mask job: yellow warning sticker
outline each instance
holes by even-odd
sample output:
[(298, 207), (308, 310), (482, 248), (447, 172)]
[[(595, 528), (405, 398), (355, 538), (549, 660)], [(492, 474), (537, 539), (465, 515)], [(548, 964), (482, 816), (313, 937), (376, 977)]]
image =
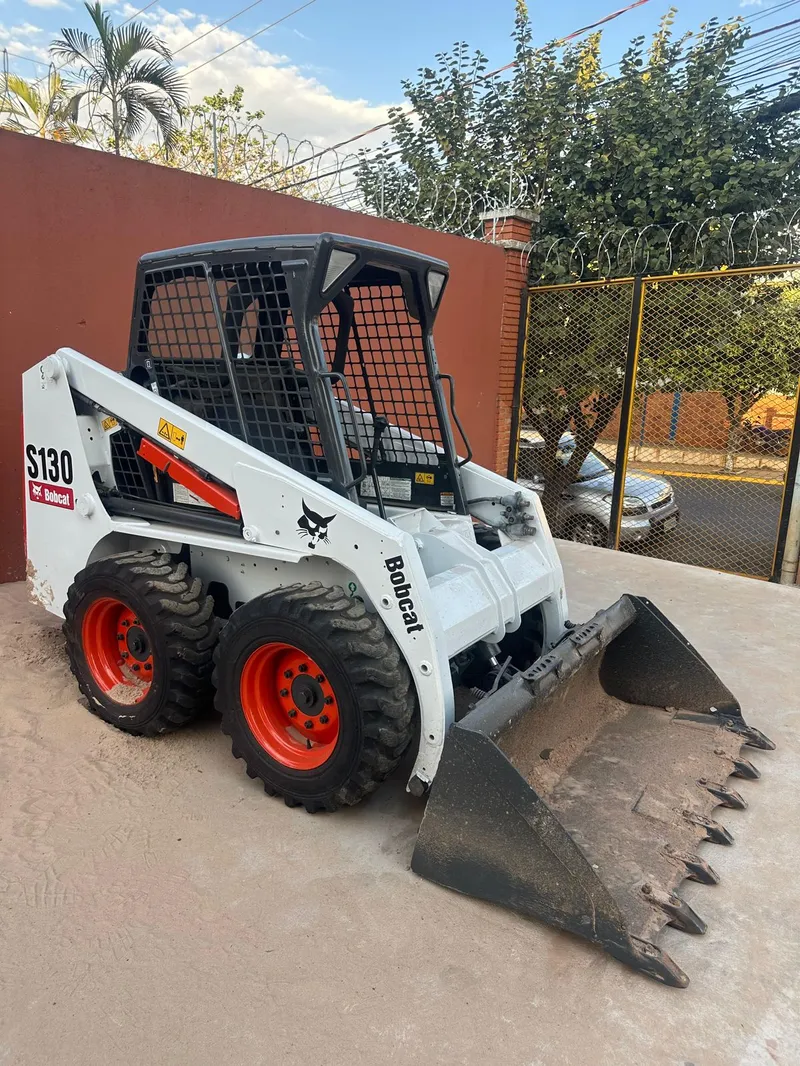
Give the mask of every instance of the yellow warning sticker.
[(187, 433), (182, 429), (162, 418), (159, 422), (157, 434), (158, 437), (170, 443), (177, 448), (181, 450), (185, 448)]
[(415, 481), (417, 484), (432, 485), (434, 484), (434, 474), (427, 472), (418, 472), (415, 473)]
[(101, 423), (103, 430), (108, 431), (118, 426), (118, 421), (112, 416), (107, 416)]

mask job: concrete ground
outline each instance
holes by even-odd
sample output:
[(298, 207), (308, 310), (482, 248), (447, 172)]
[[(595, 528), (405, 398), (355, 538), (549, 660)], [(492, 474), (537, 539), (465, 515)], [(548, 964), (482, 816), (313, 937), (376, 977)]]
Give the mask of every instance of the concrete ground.
[(725, 811), (723, 820), (737, 838), (734, 848), (702, 846), (723, 879), (715, 888), (686, 883), (683, 894), (710, 925), (704, 938), (666, 930), (659, 941), (692, 979), (686, 991), (665, 988), (629, 970), (581, 940), (425, 882), (408, 870), (421, 808), (394, 779), (363, 806), (331, 816), (310, 816), (266, 796), (232, 757), (214, 719), (160, 740), (133, 739), (106, 726), (79, 705), (55, 622), (26, 604), (22, 586), (0, 586), (0, 782), (0, 1062), (3, 1066), (145, 1064), (316, 1066), (397, 1063), (459, 1063), (506, 1066), (665, 1064), (672, 1066), (794, 1066), (800, 1062), (800, 891), (798, 878), (800, 714), (800, 591), (668, 563), (562, 544), (572, 617), (580, 620), (626, 591), (644, 592), (679, 625), (740, 697), (747, 717), (779, 744), (775, 753), (751, 752), (764, 778), (735, 784), (751, 803), (747, 812)]

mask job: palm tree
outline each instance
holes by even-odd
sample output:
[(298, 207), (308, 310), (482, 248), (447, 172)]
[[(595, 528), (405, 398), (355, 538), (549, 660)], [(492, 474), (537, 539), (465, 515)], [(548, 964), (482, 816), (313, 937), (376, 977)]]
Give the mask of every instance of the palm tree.
[(46, 78), (36, 82), (29, 82), (17, 75), (9, 73), (3, 78), (0, 93), (0, 127), (49, 139), (70, 142), (84, 142), (90, 134), (89, 130), (77, 124), (77, 106), (72, 103), (72, 88), (52, 67)]
[[(166, 150), (171, 147), (188, 96), (184, 81), (171, 64), (172, 55), (167, 46), (142, 23), (133, 21), (116, 28), (99, 2), (93, 4), (86, 2), (85, 6), (97, 32), (96, 37), (75, 28), (62, 28), (61, 37), (52, 42), (50, 50), (53, 57), (77, 66), (83, 86), (73, 98), (76, 107), (82, 99), (105, 103), (111, 111), (102, 117), (109, 123), (114, 150), (118, 156), (122, 142), (131, 139), (142, 131), (149, 116), (155, 120)], [(157, 53), (152, 57), (141, 53)]]

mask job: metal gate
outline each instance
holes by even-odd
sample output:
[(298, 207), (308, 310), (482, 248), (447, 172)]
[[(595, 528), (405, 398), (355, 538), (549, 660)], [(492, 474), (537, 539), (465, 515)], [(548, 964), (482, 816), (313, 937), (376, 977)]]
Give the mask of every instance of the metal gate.
[(795, 430), (800, 380), (800, 264), (531, 287), (524, 303), (509, 475), (539, 490), (555, 536), (754, 577), (777, 579), (780, 569), (800, 440)]

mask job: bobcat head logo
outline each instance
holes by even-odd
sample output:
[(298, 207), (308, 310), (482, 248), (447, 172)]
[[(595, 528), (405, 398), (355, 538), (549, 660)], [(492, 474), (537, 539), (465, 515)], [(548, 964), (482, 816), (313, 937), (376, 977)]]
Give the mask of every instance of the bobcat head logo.
[(302, 500), (303, 514), (298, 520), (298, 535), (306, 537), (310, 548), (315, 549), (318, 542), (329, 543), (327, 533), (329, 524), (336, 516), (323, 517), (309, 508)]
[(40, 498), (42, 494), (42, 486), (37, 484), (32, 483), (31, 488), (32, 494), (34, 498)]

